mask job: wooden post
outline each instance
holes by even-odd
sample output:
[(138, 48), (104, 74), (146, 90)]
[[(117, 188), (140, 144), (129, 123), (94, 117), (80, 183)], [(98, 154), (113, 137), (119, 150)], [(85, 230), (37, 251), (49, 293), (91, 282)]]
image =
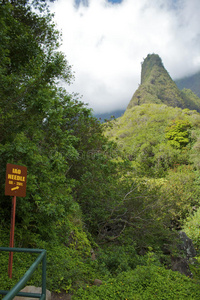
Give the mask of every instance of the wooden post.
[[(16, 197), (25, 197), (26, 195), (26, 188), (27, 172), (27, 168), (28, 167), (11, 164), (8, 163), (6, 169), (6, 176), (5, 191), (5, 195), (12, 196), (13, 196), (12, 201), (11, 219), (10, 240), (10, 248), (14, 248), (14, 235), (15, 223), (16, 203)], [(12, 277), (12, 269), (13, 257), (13, 253), (14, 252), (10, 251), (9, 255), (8, 274), (11, 279)]]
[[(13, 196), (12, 201), (11, 219), (11, 223), (10, 236), (10, 248), (13, 248), (14, 246), (14, 237), (15, 221), (16, 204), (16, 196)], [(12, 272), (13, 256), (13, 252), (11, 252), (9, 253), (9, 257), (8, 274), (11, 279), (12, 277)]]

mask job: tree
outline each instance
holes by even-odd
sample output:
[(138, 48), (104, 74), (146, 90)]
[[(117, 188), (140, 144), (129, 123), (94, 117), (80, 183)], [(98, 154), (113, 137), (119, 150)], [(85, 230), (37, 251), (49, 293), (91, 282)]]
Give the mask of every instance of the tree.
[(35, 5), (44, 12), (40, 15), (33, 11), (29, 1), (3, 1), (0, 7), (1, 39), (0, 51), (2, 58), (0, 65), (0, 122), (1, 126), (0, 133), (0, 160), (2, 168), (0, 172), (1, 184), (1, 220), (7, 219), (10, 209), (10, 203), (4, 195), (4, 188), (6, 163), (22, 164), (28, 166), (28, 177), (27, 196), (18, 200), (17, 211), (17, 222), (26, 228), (39, 233), (45, 238), (56, 229), (54, 224), (63, 218), (73, 205), (73, 199), (71, 192), (74, 185), (74, 179), (66, 176), (72, 161), (77, 159), (78, 153), (74, 146), (77, 139), (72, 133), (71, 129), (67, 128), (66, 119), (68, 112), (76, 107), (75, 100), (56, 84), (61, 79), (69, 83), (72, 77), (71, 69), (63, 54), (58, 51), (60, 37), (51, 19), (50, 15), (43, 5), (46, 1), (34, 1)]
[[(70, 82), (72, 78), (71, 69), (62, 53), (58, 52), (59, 40), (59, 35), (54, 26), (48, 13), (39, 15), (32, 11), (28, 1), (17, 1), (13, 3), (7, 0), (1, 7), (2, 37), (4, 41), (0, 47), (5, 59), (1, 61), (0, 70), (0, 79), (2, 88), (0, 92), (1, 129), (0, 144), (0, 160), (2, 167), (0, 174), (2, 184), (1, 195), (1, 211), (2, 219), (6, 219), (10, 213), (10, 204), (3, 194), (6, 163), (25, 164), (28, 168), (28, 175), (27, 196), (18, 200), (17, 211), (17, 221), (20, 226), (39, 234), (45, 239), (51, 234), (55, 234), (62, 223), (67, 223), (67, 217), (75, 213), (80, 214), (79, 204), (83, 212), (87, 227), (91, 227), (93, 220), (97, 227), (93, 223), (93, 232), (98, 229), (99, 224), (103, 222), (107, 215), (106, 208), (111, 207), (116, 195), (117, 164), (111, 161), (110, 152), (114, 151), (113, 143), (109, 143), (103, 132), (103, 128), (99, 121), (92, 116), (91, 110), (78, 100), (78, 97), (70, 95), (57, 84), (60, 79)], [(91, 219), (88, 214), (88, 207), (90, 209)], [(37, 4), (41, 9), (39, 0)]]
[(190, 130), (192, 126), (190, 122), (187, 120), (174, 120), (166, 129), (166, 137), (169, 141), (170, 145), (178, 149), (180, 149), (184, 147), (189, 144), (190, 140)]

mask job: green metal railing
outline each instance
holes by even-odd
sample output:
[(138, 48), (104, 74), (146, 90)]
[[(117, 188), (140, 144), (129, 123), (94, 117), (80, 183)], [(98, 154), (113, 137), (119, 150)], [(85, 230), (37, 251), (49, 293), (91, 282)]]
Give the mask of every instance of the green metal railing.
[[(27, 297), (38, 298), (41, 300), (45, 300), (46, 298), (46, 250), (40, 249), (36, 249), (18, 248), (14, 248), (0, 247), (0, 251), (15, 252), (21, 252), (38, 253), (39, 255), (34, 262), (30, 267), (26, 273), (24, 275), (13, 288), (9, 291), (0, 290), (0, 294), (5, 295), (7, 295), (2, 299), (5, 300), (10, 300), (14, 298), (16, 296)], [(18, 292), (22, 289), (23, 289), (27, 282), (31, 277), (39, 264), (42, 260), (42, 292), (41, 294), (37, 293), (32, 293)]]

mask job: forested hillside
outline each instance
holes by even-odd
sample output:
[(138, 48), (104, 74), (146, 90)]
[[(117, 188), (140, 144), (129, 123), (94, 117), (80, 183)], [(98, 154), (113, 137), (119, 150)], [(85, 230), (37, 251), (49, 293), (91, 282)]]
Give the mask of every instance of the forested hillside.
[[(130, 169), (128, 173), (133, 182), (137, 182), (138, 186), (142, 184), (147, 187), (148, 193), (147, 199), (141, 203), (145, 206), (138, 211), (139, 205), (135, 208), (142, 220), (140, 225), (141, 231), (139, 234), (141, 243), (144, 237), (145, 242), (151, 240), (153, 249), (160, 243), (161, 250), (164, 242), (163, 238), (167, 231), (169, 235), (167, 239), (174, 233), (184, 230), (195, 243), (197, 252), (199, 251), (199, 199), (199, 178), (200, 173), (199, 156), (199, 150), (200, 118), (199, 109), (200, 99), (189, 90), (180, 91), (165, 69), (159, 56), (155, 54), (149, 54), (142, 64), (141, 79), (141, 83), (138, 89), (134, 94), (123, 116), (115, 120), (111, 121), (109, 125), (105, 125), (106, 129), (106, 135), (111, 140), (116, 142), (118, 148), (130, 162)], [(149, 212), (149, 207), (153, 208), (154, 217), (150, 217)], [(146, 237), (145, 232), (150, 223), (153, 224)], [(137, 236), (137, 228), (134, 234), (135, 241)], [(137, 216), (134, 221), (135, 226), (138, 221)], [(148, 215), (144, 215), (148, 209)], [(149, 191), (153, 191), (151, 196)], [(193, 110), (194, 106), (197, 110)], [(153, 201), (152, 195), (155, 197)], [(156, 231), (158, 234), (156, 239)], [(150, 238), (152, 234), (154, 238)]]
[(175, 81), (179, 89), (181, 89), (181, 90), (185, 88), (187, 89), (191, 89), (199, 98), (200, 96), (200, 72), (198, 72), (193, 75), (182, 78)]
[[(0, 177), (0, 246), (9, 247), (11, 197), (4, 195), (6, 164), (11, 163), (26, 166), (28, 171), (26, 197), (17, 199), (15, 235), (15, 247), (42, 248), (47, 249), (47, 288), (53, 292), (70, 293), (74, 299), (173, 299), (199, 299), (200, 293), (199, 286), (200, 278), (198, 261), (200, 244), (198, 227), (199, 219), (199, 180), (200, 176), (199, 151), (199, 142), (200, 120), (199, 107), (200, 99), (190, 92), (180, 92), (170, 78), (163, 66), (160, 57), (150, 54), (143, 63), (142, 82), (124, 115), (116, 120), (102, 124), (93, 116), (92, 111), (85, 106), (77, 96), (70, 94), (61, 86), (61, 82), (71, 83), (73, 75), (70, 65), (59, 48), (61, 38), (56, 29), (46, 1), (13, 0), (0, 1), (0, 143), (0, 160), (1, 164)], [(8, 256), (0, 252), (0, 290), (8, 290), (22, 277), (34, 258), (20, 253), (14, 255), (13, 280), (7, 277)], [(174, 258), (185, 257), (178, 246), (181, 242), (178, 232), (183, 229), (194, 242), (197, 258), (192, 264), (185, 274), (172, 270)], [(29, 281), (29, 285), (41, 286), (41, 276), (39, 269), (35, 276)], [(100, 279), (95, 286), (95, 279)]]

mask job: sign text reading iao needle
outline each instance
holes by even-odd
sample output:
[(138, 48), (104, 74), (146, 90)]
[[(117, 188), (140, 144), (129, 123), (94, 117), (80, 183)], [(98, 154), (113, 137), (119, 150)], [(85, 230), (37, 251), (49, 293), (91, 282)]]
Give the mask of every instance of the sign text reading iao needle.
[(6, 178), (5, 195), (15, 196), (24, 197), (26, 196), (26, 184), (27, 172), (27, 168), (23, 166), (20, 166), (11, 164), (7, 164), (6, 174)]

